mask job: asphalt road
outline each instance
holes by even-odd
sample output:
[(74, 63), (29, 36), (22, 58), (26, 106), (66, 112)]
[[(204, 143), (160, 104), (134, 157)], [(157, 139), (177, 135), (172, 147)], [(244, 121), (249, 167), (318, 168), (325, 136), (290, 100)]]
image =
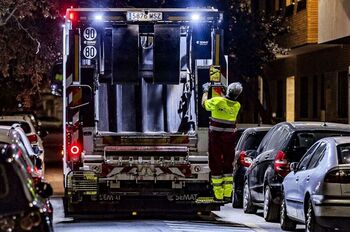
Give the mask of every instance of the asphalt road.
[[(74, 220), (71, 218), (65, 218), (64, 216), (62, 202), (61, 198), (53, 198), (51, 201), (54, 207), (54, 226), (55, 232), (102, 232), (116, 231), (121, 232), (192, 232), (239, 232), (244, 231), (267, 232), (281, 231), (279, 223), (269, 223), (265, 222), (262, 216), (262, 212), (258, 211), (257, 215), (246, 214), (245, 215), (241, 209), (233, 209), (229, 203), (223, 206), (220, 211), (215, 211), (210, 219), (200, 219), (196, 220), (176, 219), (177, 220), (153, 218), (149, 219), (135, 218), (131, 217), (123, 220)], [(304, 226), (298, 226), (298, 231), (304, 231)]]
[[(128, 220), (83, 220), (75, 221), (71, 218), (64, 218), (62, 201), (63, 191), (62, 168), (60, 163), (56, 163), (55, 165), (51, 164), (48, 165), (45, 173), (46, 179), (50, 182), (54, 189), (54, 196), (51, 200), (54, 207), (54, 227), (56, 232), (103, 232), (116, 231), (121, 232), (125, 231), (130, 232), (134, 232), (138, 231), (145, 232), (205, 232), (247, 231), (266, 232), (281, 231), (279, 223), (268, 223), (263, 219), (261, 210), (256, 214), (244, 214), (242, 209), (233, 209), (229, 203), (223, 206), (220, 211), (213, 211), (213, 217), (200, 220), (188, 220), (176, 217), (176, 220), (162, 219), (156, 218), (146, 219), (130, 217)], [(300, 225), (297, 231), (304, 231), (305, 227)]]

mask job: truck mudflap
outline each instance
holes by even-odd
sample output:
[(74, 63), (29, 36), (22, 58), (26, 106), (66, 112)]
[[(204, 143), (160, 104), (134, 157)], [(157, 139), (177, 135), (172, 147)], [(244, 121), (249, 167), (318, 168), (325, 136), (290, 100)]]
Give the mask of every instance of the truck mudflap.
[(65, 215), (71, 217), (87, 217), (92, 216), (96, 217), (116, 216), (130, 216), (135, 214), (142, 215), (161, 215), (165, 213), (170, 214), (188, 214), (186, 215), (204, 214), (216, 210), (220, 210), (220, 206), (222, 206), (223, 202), (214, 201), (211, 190), (204, 183), (195, 183), (189, 184), (189, 188), (180, 190), (174, 189), (143, 189), (145, 188), (113, 191), (103, 183), (99, 183), (98, 175), (91, 171), (74, 171), (67, 174), (67, 183), (64, 200)]

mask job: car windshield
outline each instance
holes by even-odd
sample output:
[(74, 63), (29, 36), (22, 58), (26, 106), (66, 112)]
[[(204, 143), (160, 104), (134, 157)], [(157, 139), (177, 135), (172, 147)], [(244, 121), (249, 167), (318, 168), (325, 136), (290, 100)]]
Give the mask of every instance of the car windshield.
[(25, 195), (24, 190), (24, 185), (20, 179), (16, 171), (15, 172), (15, 167), (11, 164), (6, 162), (2, 159), (0, 162), (0, 206), (1, 204), (0, 211), (0, 215), (13, 214), (25, 210), (27, 205), (28, 205), (28, 201)]
[(29, 124), (27, 122), (9, 121), (0, 121), (0, 125), (11, 126), (16, 123), (19, 124), (20, 124), (21, 127), (26, 134), (31, 133), (31, 129)]
[(242, 146), (242, 150), (246, 151), (251, 150), (257, 150), (258, 147), (264, 136), (266, 135), (267, 131), (260, 131), (252, 134), (249, 134), (245, 140), (243, 142)]
[(342, 144), (337, 146), (338, 154), (338, 163), (341, 164), (350, 164), (350, 144)]

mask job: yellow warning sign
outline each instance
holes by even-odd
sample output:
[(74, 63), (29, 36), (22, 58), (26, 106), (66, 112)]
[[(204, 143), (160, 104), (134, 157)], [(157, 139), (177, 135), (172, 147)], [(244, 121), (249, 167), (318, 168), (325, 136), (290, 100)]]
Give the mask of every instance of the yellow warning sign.
[(221, 80), (221, 75), (220, 66), (216, 65), (212, 65), (211, 67), (210, 65), (210, 81), (213, 82), (220, 82)]

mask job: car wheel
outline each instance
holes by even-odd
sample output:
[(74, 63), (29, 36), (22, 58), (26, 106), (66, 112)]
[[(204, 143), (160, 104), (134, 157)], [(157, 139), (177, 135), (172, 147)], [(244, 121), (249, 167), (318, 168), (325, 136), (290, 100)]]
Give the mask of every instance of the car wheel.
[(257, 212), (257, 207), (252, 204), (251, 199), (248, 183), (247, 180), (244, 185), (243, 194), (243, 209), (244, 213), (253, 214)]
[(280, 225), (282, 230), (289, 231), (294, 231), (296, 228), (296, 223), (289, 218), (287, 214), (286, 203), (284, 198), (281, 205), (280, 218)]
[(306, 227), (305, 231), (308, 232), (321, 232), (326, 231), (325, 229), (318, 224), (315, 218), (314, 210), (313, 209), (311, 200), (310, 199), (307, 203), (306, 201), (307, 207), (306, 211), (307, 210), (305, 214), (305, 227)]
[(274, 222), (278, 221), (279, 217), (280, 208), (279, 205), (275, 204), (273, 201), (270, 188), (271, 187), (267, 186), (265, 188), (264, 197), (264, 201), (263, 214), (265, 221), (270, 222)]

